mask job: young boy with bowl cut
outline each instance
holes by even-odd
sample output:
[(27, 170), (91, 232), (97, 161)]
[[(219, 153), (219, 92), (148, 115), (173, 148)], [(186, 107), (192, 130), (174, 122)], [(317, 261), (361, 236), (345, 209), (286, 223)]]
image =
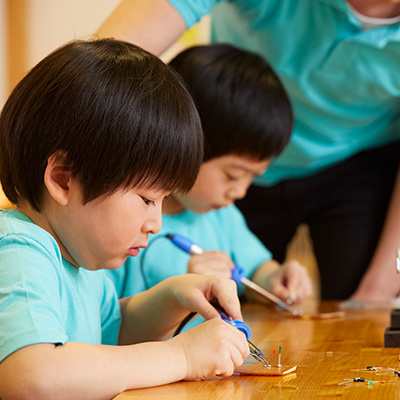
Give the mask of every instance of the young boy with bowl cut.
[[(16, 208), (0, 212), (0, 395), (2, 399), (108, 399), (127, 389), (159, 385), (183, 379), (197, 379), (218, 375), (229, 375), (250, 354), (244, 334), (223, 321), (212, 303), (217, 302), (233, 319), (242, 319), (235, 284), (226, 279), (196, 275), (173, 277), (138, 295), (118, 301), (112, 282), (99, 269), (115, 269), (147, 246), (148, 235), (159, 231), (161, 224), (161, 205), (164, 197), (172, 191), (184, 192), (190, 189), (196, 177), (202, 156), (203, 139), (197, 111), (186, 88), (175, 72), (156, 57), (134, 45), (110, 39), (86, 42), (76, 41), (59, 48), (36, 65), (15, 88), (4, 107), (0, 119), (0, 178), (5, 194)], [(209, 320), (195, 329), (165, 341), (188, 312), (195, 310)]]

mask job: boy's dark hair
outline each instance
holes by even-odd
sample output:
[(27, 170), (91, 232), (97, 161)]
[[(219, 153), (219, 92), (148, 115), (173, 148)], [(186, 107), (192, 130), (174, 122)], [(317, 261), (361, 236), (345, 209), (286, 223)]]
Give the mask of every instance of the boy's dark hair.
[(179, 71), (186, 81), (195, 100), (201, 119), (205, 140), (205, 151), (204, 160), (228, 154), (247, 155), (261, 160), (279, 155), (289, 141), (293, 126), (293, 114), (290, 101), (279, 79), (267, 62), (257, 54), (237, 48), (228, 44), (214, 44), (203, 46), (197, 46), (187, 49), (176, 56), (169, 64)]
[(16, 204), (22, 199), (26, 199), (36, 210), (40, 211), (44, 186), (44, 173), (48, 158), (55, 153), (66, 154), (63, 163), (82, 186), (84, 203), (110, 193), (122, 187), (127, 189), (136, 185), (174, 191), (188, 191), (194, 183), (202, 157), (203, 139), (200, 122), (196, 108), (181, 78), (168, 66), (155, 56), (134, 45), (111, 39), (89, 41), (74, 41), (56, 50), (40, 62), (24, 77), (11, 94), (0, 116), (0, 179), (5, 193), (9, 200)]

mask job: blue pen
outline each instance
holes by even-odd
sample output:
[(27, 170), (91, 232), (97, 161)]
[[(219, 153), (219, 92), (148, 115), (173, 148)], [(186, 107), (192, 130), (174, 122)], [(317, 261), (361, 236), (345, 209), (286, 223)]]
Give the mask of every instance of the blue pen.
[[(235, 264), (231, 277), (237, 284), (242, 284), (266, 298), (275, 303), (282, 308), (290, 312), (296, 316), (301, 316), (304, 312), (301, 310), (295, 309), (280, 299), (276, 296), (253, 282), (245, 277), (244, 278), (244, 273), (243, 268)], [(190, 254), (200, 254), (204, 253), (204, 250), (190, 240), (183, 236), (178, 234), (166, 234), (165, 236), (171, 240), (175, 245), (184, 251)]]

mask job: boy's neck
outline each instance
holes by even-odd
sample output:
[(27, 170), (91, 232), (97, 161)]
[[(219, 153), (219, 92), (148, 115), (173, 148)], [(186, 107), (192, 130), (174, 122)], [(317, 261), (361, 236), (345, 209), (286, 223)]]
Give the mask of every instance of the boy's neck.
[(178, 214), (182, 213), (185, 209), (182, 205), (176, 198), (173, 194), (171, 194), (166, 198), (165, 198), (163, 202), (162, 209), (163, 214), (171, 215)]
[(400, 16), (400, 2), (384, 2), (377, 0), (347, 0), (348, 3), (361, 14), (368, 17), (375, 18), (392, 18)]
[(75, 267), (79, 268), (79, 265), (78, 265), (62, 243), (53, 229), (46, 215), (42, 213), (37, 211), (26, 201), (22, 201), (19, 206), (16, 207), (17, 210), (29, 218), (33, 223), (41, 228), (50, 234), (56, 241), (58, 245), (61, 252), (63, 258), (65, 259)]

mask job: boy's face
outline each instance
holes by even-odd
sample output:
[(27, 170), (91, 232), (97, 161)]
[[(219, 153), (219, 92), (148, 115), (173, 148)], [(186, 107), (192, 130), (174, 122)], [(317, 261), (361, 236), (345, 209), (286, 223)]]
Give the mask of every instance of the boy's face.
[(187, 195), (173, 194), (185, 209), (186, 208), (198, 213), (204, 213), (213, 209), (217, 209), (231, 205), (237, 200), (245, 196), (254, 176), (259, 175), (265, 172), (271, 160), (255, 161), (249, 157), (236, 155), (224, 155), (207, 161), (202, 164), (197, 178), (193, 187)]
[(59, 208), (52, 216), (51, 224), (63, 251), (63, 256), (75, 265), (82, 266), (93, 271), (100, 268), (113, 269), (122, 265), (128, 256), (135, 256), (139, 253), (139, 249), (147, 246), (148, 234), (158, 232), (161, 227), (161, 214), (162, 202), (167, 192), (151, 189), (132, 189), (125, 191), (121, 189), (110, 195), (83, 205), (81, 193), (78, 184), (75, 193), (68, 206)]

